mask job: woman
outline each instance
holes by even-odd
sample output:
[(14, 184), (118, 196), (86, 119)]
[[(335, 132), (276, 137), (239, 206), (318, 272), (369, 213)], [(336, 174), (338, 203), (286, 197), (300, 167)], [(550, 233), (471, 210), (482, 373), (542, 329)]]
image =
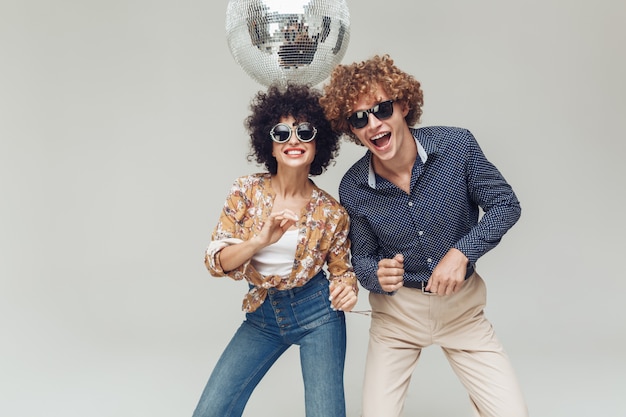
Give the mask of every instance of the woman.
[[(267, 167), (267, 171), (238, 178), (230, 191), (206, 253), (205, 264), (213, 276), (228, 276), (236, 280), (247, 279), (250, 289), (243, 302), (246, 317), (216, 364), (195, 411), (194, 417), (240, 417), (255, 387), (278, 358), (292, 345), (299, 345), (305, 392), (306, 417), (345, 417), (343, 376), (346, 347), (345, 311), (350, 311), (357, 302), (357, 281), (349, 259), (349, 219), (345, 210), (335, 199), (312, 182), (308, 175), (320, 175), (333, 159), (339, 147), (339, 137), (330, 127), (318, 102), (321, 93), (306, 86), (290, 85), (283, 89), (273, 85), (267, 92), (259, 92), (251, 106), (252, 113), (245, 122), (250, 135), (252, 152), (248, 157)], [(323, 269), (325, 265), (328, 271), (328, 279)]]

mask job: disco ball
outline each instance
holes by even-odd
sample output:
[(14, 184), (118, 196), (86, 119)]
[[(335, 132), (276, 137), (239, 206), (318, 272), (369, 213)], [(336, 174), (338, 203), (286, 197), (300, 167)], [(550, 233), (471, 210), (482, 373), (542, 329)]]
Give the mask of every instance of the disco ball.
[(228, 45), (235, 60), (251, 78), (266, 86), (273, 84), (285, 85), (291, 83), (315, 85), (327, 78), (336, 64), (340, 63), (347, 49), (350, 33), (349, 11), (345, 0), (230, 0), (227, 7), (226, 30)]

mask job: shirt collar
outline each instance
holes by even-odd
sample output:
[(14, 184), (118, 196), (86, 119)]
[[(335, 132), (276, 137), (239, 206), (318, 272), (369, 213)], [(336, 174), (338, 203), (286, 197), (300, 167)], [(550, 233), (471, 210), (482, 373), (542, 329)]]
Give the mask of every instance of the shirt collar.
[[(418, 154), (423, 164), (425, 164), (428, 158), (428, 154), (420, 142), (417, 138), (417, 134), (418, 134), (417, 130), (410, 129), (416, 143)], [(376, 188), (376, 178), (373, 166), (372, 160), (372, 156), (371, 152), (367, 152), (369, 153), (369, 164), (368, 181), (368, 185), (372, 188)]]

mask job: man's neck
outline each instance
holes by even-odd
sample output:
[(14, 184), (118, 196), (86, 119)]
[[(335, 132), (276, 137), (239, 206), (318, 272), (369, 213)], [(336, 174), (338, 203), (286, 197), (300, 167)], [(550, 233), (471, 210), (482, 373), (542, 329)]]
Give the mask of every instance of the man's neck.
[[(391, 160), (381, 160), (375, 157), (372, 160), (373, 168), (375, 173), (391, 182), (408, 194), (410, 191), (410, 183), (413, 166), (418, 155), (417, 146), (414, 140), (404, 140), (402, 147)], [(408, 138), (412, 139), (412, 135)]]

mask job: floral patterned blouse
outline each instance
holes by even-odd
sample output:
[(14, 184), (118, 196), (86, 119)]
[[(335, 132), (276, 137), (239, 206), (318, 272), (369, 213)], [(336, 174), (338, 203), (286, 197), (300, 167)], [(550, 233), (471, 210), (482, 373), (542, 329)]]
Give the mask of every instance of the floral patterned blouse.
[(244, 298), (242, 309), (247, 312), (255, 311), (265, 300), (268, 287), (283, 290), (304, 285), (327, 264), (330, 282), (340, 283), (351, 286), (357, 292), (357, 280), (351, 264), (349, 255), (350, 243), (348, 239), (349, 219), (347, 212), (332, 196), (315, 185), (309, 202), (302, 210), (299, 221), (296, 225), (298, 232), (296, 252), (292, 271), (289, 276), (263, 276), (254, 268), (249, 260), (238, 268), (227, 272), (222, 269), (219, 260), (219, 251), (225, 246), (247, 240), (262, 229), (263, 221), (271, 214), (275, 193), (271, 185), (271, 175), (267, 173), (258, 173), (238, 178), (232, 186), (225, 203), (217, 225), (213, 231), (211, 243), (207, 249), (205, 257), (205, 264), (211, 274), (217, 277), (228, 276), (235, 280), (245, 279), (254, 286)]

